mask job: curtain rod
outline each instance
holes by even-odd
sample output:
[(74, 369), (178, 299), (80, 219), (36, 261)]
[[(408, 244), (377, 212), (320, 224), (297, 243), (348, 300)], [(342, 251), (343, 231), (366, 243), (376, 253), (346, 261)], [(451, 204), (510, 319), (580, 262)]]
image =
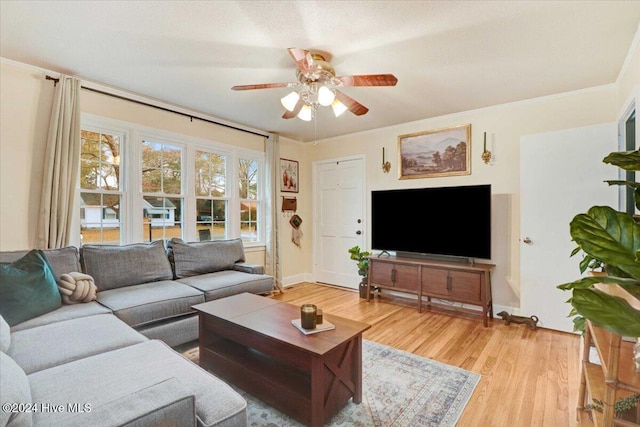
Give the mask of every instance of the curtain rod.
[[(269, 137), (269, 135), (252, 131), (250, 130), (244, 129), (227, 124), (185, 113), (156, 105), (114, 94), (85, 86), (81, 86), (81, 88), (92, 92), (139, 104), (145, 106), (180, 115), (192, 119), (190, 120), (196, 119), (205, 122), (217, 125), (263, 137)], [(59, 79), (46, 75), (46, 80), (50, 80), (54, 81), (54, 86), (58, 83)]]

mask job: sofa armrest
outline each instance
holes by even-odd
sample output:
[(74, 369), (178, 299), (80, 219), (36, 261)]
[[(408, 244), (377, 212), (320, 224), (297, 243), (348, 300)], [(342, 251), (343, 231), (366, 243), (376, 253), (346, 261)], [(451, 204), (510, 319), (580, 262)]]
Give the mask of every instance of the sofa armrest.
[[(174, 377), (140, 390), (128, 396), (122, 397), (99, 407), (91, 408), (91, 412), (85, 415), (91, 416), (91, 426), (126, 426), (130, 427), (137, 426), (160, 425), (196, 426), (195, 395), (189, 391)], [(84, 422), (89, 421), (76, 414), (76, 419)]]
[(234, 270), (252, 274), (264, 274), (264, 268), (262, 265), (243, 262), (238, 262), (233, 265)]

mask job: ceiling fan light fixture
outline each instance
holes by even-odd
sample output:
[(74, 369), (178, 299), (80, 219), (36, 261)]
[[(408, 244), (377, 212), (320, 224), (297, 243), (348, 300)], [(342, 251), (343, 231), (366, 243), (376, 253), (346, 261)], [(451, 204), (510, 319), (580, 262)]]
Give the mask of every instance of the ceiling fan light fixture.
[(335, 93), (329, 88), (326, 86), (321, 86), (318, 91), (318, 103), (323, 106), (327, 106), (331, 105), (334, 101), (335, 97)]
[(300, 111), (297, 116), (300, 119), (304, 121), (311, 121), (312, 119), (312, 109), (308, 104), (304, 104), (306, 105), (303, 105)]
[(334, 113), (335, 117), (338, 117), (345, 112), (348, 108), (341, 102), (336, 98), (331, 105)]
[(289, 111), (293, 111), (300, 97), (300, 96), (296, 91), (292, 91), (287, 95), (281, 98), (281, 103), (284, 107), (285, 109)]

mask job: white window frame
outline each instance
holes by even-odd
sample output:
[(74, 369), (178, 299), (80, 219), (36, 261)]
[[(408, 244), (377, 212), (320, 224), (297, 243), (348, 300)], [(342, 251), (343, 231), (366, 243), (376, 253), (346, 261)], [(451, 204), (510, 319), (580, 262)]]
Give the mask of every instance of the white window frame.
[[(256, 161), (258, 169), (257, 176), (258, 183), (257, 190), (257, 196), (255, 201), (258, 205), (257, 213), (258, 215), (258, 225), (257, 242), (244, 241), (245, 246), (264, 245), (265, 239), (265, 199), (265, 164), (266, 162), (264, 154), (260, 156), (255, 155), (255, 153), (247, 151), (241, 151), (234, 160), (234, 194), (236, 197), (234, 205), (235, 211), (231, 214), (237, 222), (237, 229), (240, 234), (240, 208), (239, 187), (239, 163), (240, 159)], [(246, 199), (250, 201), (254, 200)], [(239, 234), (237, 237), (241, 237)]]
[[(81, 188), (80, 179), (78, 179), (78, 186), (76, 190), (77, 200), (80, 200), (80, 194), (83, 192), (107, 195), (112, 194), (120, 194), (120, 245), (128, 240), (129, 230), (127, 219), (130, 213), (129, 196), (127, 182), (129, 158), (129, 130), (121, 126), (107, 124), (90, 116), (81, 120), (81, 131), (86, 131), (119, 136), (121, 141), (120, 154), (120, 191), (114, 191), (92, 190)], [(76, 241), (83, 244), (79, 227)], [(80, 218), (80, 211), (78, 211), (78, 218)], [(79, 170), (78, 176), (79, 178), (81, 173)], [(81, 209), (81, 202), (79, 204)]]
[(81, 129), (91, 130), (98, 129), (105, 133), (122, 132), (124, 147), (121, 151), (121, 176), (123, 189), (121, 223), (121, 244), (144, 242), (143, 222), (138, 214), (142, 212), (143, 198), (141, 177), (142, 155), (142, 141), (146, 140), (184, 147), (182, 158), (182, 178), (181, 187), (183, 202), (182, 220), (183, 224), (183, 239), (187, 241), (197, 241), (196, 216), (196, 203), (194, 174), (195, 150), (216, 153), (227, 157), (226, 175), (228, 204), (228, 239), (240, 238), (240, 226), (238, 177), (238, 164), (240, 158), (258, 161), (258, 199), (259, 205), (258, 242), (244, 242), (244, 247), (263, 247), (265, 243), (265, 170), (266, 156), (264, 152), (236, 146), (213, 140), (199, 138), (133, 123), (107, 118), (82, 112), (81, 121)]
[[(187, 192), (184, 190), (187, 188), (185, 170), (187, 146), (181, 139), (176, 138), (171, 135), (164, 135), (163, 132), (158, 133), (154, 132), (141, 131), (136, 134), (135, 144), (138, 155), (137, 169), (136, 173), (139, 181), (138, 186), (138, 192), (139, 194), (138, 201), (140, 205), (138, 210), (133, 212), (138, 212), (140, 216), (137, 218), (142, 219), (143, 205), (144, 197), (149, 196), (153, 197), (172, 198), (178, 198), (182, 200), (181, 234), (179, 238), (191, 241), (186, 237), (187, 233), (185, 228), (187, 219), (185, 210), (187, 201)], [(179, 147), (181, 151), (181, 171), (180, 194), (168, 194), (160, 192), (150, 193), (145, 193), (142, 188), (142, 150), (144, 142), (157, 143), (170, 146)], [(144, 237), (144, 221), (140, 220), (141, 237), (143, 242), (146, 242), (148, 237)], [(164, 236), (164, 240), (170, 240), (170, 238)]]
[[(211, 197), (197, 196), (195, 190), (195, 179), (191, 180), (192, 184), (189, 189), (193, 197), (192, 208), (195, 212), (196, 208), (197, 199), (219, 200), (225, 200), (227, 206), (226, 219), (225, 239), (229, 239), (232, 233), (231, 218), (231, 209), (232, 199), (230, 191), (233, 185), (230, 181), (231, 176), (229, 171), (233, 167), (230, 164), (233, 155), (232, 151), (224, 150), (210, 146), (194, 145), (193, 150), (190, 151), (189, 166), (194, 174), (189, 176), (194, 179), (195, 175), (195, 169), (196, 151), (205, 152), (216, 155), (225, 157), (225, 196), (222, 198), (218, 198), (212, 199)], [(197, 215), (197, 211), (195, 214), (196, 220), (192, 225), (196, 228)], [(197, 229), (193, 233), (197, 238)]]

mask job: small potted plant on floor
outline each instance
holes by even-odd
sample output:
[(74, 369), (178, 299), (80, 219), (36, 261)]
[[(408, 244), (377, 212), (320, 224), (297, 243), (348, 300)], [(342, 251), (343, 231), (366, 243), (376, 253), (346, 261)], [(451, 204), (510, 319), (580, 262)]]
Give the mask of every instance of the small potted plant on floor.
[(354, 246), (348, 250), (351, 260), (357, 261), (358, 273), (362, 278), (362, 279), (359, 285), (359, 294), (361, 298), (366, 298), (368, 282), (369, 264), (369, 260), (368, 256), (372, 254), (367, 251), (361, 251), (359, 246)]

